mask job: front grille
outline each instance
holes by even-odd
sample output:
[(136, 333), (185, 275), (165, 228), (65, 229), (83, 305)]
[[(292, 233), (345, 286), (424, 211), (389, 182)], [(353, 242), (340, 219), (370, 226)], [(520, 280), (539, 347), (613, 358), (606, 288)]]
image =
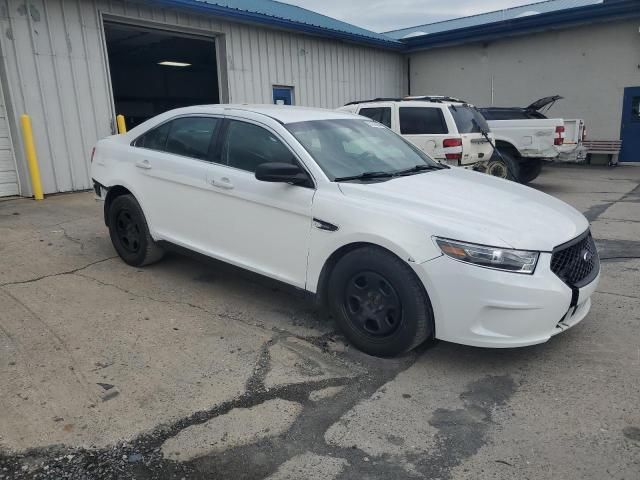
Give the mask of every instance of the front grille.
[(594, 241), (589, 230), (583, 234), (575, 239), (554, 249), (551, 260), (551, 270), (561, 279), (570, 286), (579, 288), (589, 283), (597, 276), (600, 267), (598, 255)]

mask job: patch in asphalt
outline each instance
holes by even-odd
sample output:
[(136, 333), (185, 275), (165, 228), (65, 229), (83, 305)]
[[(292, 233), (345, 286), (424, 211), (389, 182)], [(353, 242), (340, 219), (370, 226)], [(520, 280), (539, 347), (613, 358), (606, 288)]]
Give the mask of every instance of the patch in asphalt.
[(620, 261), (637, 258), (640, 258), (640, 241), (624, 240), (614, 240), (596, 239), (595, 241), (601, 261)]
[[(218, 405), (207, 411), (198, 412), (169, 425), (161, 425), (151, 432), (111, 447), (97, 449), (71, 448), (56, 446), (32, 450), (17, 454), (0, 453), (0, 474), (12, 479), (96, 478), (103, 479), (165, 479), (181, 478), (196, 479), (231, 478), (235, 480), (264, 478), (275, 473), (295, 457), (311, 453), (323, 457), (332, 457), (341, 468), (332, 472), (340, 478), (351, 478), (350, 472), (373, 479), (410, 478), (401, 466), (383, 459), (372, 460), (356, 447), (346, 448), (327, 446), (322, 435), (312, 432), (323, 432), (353, 406), (372, 395), (376, 390), (413, 364), (416, 358), (415, 352), (398, 359), (380, 359), (367, 356), (355, 350), (348, 350), (343, 353), (331, 352), (329, 345), (334, 342), (334, 333), (320, 337), (299, 339), (313, 344), (326, 354), (350, 365), (360, 375), (350, 378), (330, 378), (268, 388), (263, 383), (271, 368), (269, 347), (292, 335), (282, 334), (264, 344), (252, 375), (247, 384), (248, 390), (238, 398)], [(222, 417), (235, 409), (248, 409), (272, 401), (283, 401), (301, 406), (301, 411), (291, 426), (277, 436), (257, 439), (254, 443), (236, 446), (224, 451), (216, 451), (185, 462), (163, 458), (162, 447), (164, 442), (189, 428)], [(343, 387), (342, 394), (314, 401), (309, 398), (310, 393), (330, 387)]]
[(495, 408), (505, 405), (516, 389), (516, 384), (510, 376), (487, 376), (469, 384), (466, 390), (459, 395), (464, 404), (464, 408), (452, 410), (441, 408), (434, 411), (428, 423), (439, 430), (436, 436), (436, 443), (438, 447), (435, 453), (411, 459), (418, 469), (427, 478), (436, 478), (445, 479), (450, 478), (450, 470), (464, 459), (473, 455), (485, 444), (488, 431), (492, 423), (492, 415)]

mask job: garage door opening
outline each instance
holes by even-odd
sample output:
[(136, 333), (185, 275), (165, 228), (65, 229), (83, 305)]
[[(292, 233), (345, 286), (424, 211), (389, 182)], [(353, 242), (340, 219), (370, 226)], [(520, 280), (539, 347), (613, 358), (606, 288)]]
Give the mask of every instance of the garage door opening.
[(156, 115), (174, 108), (202, 104), (219, 103), (219, 90), (216, 52), (214, 39), (181, 35), (170, 32), (114, 23), (105, 23), (105, 32), (111, 78), (116, 114), (121, 114), (125, 116), (127, 127), (131, 128)]

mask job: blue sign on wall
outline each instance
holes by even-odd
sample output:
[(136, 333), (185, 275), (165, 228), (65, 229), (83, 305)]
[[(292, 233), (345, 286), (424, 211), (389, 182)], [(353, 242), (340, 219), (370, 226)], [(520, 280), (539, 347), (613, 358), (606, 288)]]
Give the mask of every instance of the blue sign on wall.
[(283, 86), (273, 86), (273, 103), (283, 105), (294, 105), (293, 98), (293, 87)]

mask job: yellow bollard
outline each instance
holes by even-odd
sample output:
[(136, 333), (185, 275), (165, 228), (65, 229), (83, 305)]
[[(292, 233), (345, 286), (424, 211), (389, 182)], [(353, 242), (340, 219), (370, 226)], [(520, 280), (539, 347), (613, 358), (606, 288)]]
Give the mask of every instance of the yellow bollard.
[(44, 200), (39, 168), (33, 135), (31, 120), (29, 115), (23, 114), (21, 117), (21, 123), (23, 135), (25, 151), (31, 178), (32, 188), (35, 200)]
[(118, 132), (119, 134), (123, 134), (127, 132), (125, 117), (122, 115), (117, 115), (116, 119), (117, 123)]

